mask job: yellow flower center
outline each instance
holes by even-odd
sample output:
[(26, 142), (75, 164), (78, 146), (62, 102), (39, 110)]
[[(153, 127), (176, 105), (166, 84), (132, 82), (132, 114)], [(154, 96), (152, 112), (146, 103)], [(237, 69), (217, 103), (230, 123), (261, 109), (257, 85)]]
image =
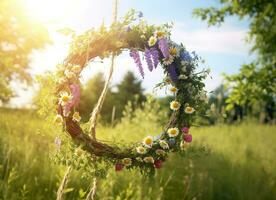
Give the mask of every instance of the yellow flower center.
[(190, 107), (187, 107), (186, 110), (188, 112), (192, 112), (194, 110)]
[(147, 138), (145, 141), (145, 144), (150, 145), (152, 144), (152, 139), (151, 138)]
[(172, 130), (171, 130), (170, 134), (172, 135), (176, 135), (177, 133), (178, 132), (174, 129)]
[(169, 55), (176, 56), (177, 52), (177, 50), (174, 46), (174, 48), (170, 48), (169, 53), (171, 54)]
[(157, 37), (160, 38), (164, 37), (165, 33), (161, 31), (158, 31), (156, 34)]
[(174, 107), (172, 108), (178, 108), (179, 107), (179, 103), (177, 102), (173, 102), (172, 106)]
[(63, 96), (62, 97), (62, 101), (64, 102), (68, 102), (70, 98), (68, 97), (70, 96), (65, 95)]

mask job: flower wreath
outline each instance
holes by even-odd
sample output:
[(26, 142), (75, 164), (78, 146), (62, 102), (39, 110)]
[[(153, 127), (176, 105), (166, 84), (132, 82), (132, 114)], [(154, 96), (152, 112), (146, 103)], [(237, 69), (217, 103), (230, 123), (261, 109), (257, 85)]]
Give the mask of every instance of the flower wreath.
[[(65, 130), (71, 137), (83, 150), (88, 152), (93, 157), (99, 157), (114, 165), (116, 172), (125, 168), (139, 168), (142, 170), (152, 170), (160, 168), (165, 160), (169, 152), (175, 152), (185, 150), (192, 141), (192, 136), (190, 132), (190, 128), (193, 124), (196, 115), (205, 112), (206, 100), (206, 94), (203, 81), (207, 77), (208, 70), (204, 70), (196, 73), (195, 70), (200, 60), (198, 56), (194, 53), (189, 53), (182, 44), (178, 45), (170, 39), (170, 33), (171, 25), (166, 24), (161, 26), (147, 25), (141, 18), (141, 14), (134, 11), (130, 11), (121, 22), (114, 22), (108, 30), (104, 25), (97, 31), (93, 29), (88, 31), (84, 34), (79, 36), (72, 34), (74, 39), (71, 45), (70, 52), (68, 56), (62, 64), (58, 66), (56, 93), (57, 111), (56, 122), (63, 124)], [(148, 136), (141, 142), (122, 148), (102, 142), (90, 135), (88, 131), (82, 129), (80, 125), (81, 118), (79, 114), (76, 110), (80, 97), (80, 82), (79, 80), (81, 72), (89, 62), (93, 61), (96, 57), (105, 58), (111, 55), (117, 55), (128, 49), (142, 77), (144, 77), (144, 70), (140, 55), (142, 53), (147, 64), (148, 69), (150, 72), (159, 66), (163, 68), (165, 76), (164, 81), (158, 84), (157, 87), (169, 86), (171, 91), (174, 95), (174, 100), (168, 105), (172, 111), (171, 117), (168, 122), (164, 127), (164, 132), (158, 136)]]

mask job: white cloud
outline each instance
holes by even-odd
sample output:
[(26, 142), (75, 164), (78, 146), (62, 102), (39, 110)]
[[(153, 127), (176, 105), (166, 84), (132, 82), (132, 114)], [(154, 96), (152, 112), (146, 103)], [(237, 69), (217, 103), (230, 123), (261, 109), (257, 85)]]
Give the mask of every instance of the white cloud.
[(172, 32), (172, 37), (175, 41), (183, 43), (189, 50), (193, 50), (198, 52), (219, 53), (228, 53), (235, 54), (244, 55), (248, 54), (250, 47), (245, 41), (247, 30), (245, 29), (239, 29), (230, 26), (212, 27), (204, 29), (195, 29), (191, 30), (182, 23), (176, 23)]

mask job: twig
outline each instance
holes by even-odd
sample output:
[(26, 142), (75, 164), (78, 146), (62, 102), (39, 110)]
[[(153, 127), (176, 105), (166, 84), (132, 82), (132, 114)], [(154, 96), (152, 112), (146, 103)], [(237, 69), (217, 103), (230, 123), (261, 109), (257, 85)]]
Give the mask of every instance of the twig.
[(95, 196), (97, 187), (97, 178), (95, 178), (97, 177), (93, 178), (93, 184), (91, 185), (91, 189), (88, 194), (86, 198), (86, 200), (95, 200)]
[(68, 182), (69, 176), (70, 172), (71, 173), (72, 168), (73, 167), (69, 166), (66, 171), (63, 178), (61, 185), (60, 185), (58, 190), (57, 193), (57, 199), (55, 200), (63, 200), (63, 198), (64, 190)]

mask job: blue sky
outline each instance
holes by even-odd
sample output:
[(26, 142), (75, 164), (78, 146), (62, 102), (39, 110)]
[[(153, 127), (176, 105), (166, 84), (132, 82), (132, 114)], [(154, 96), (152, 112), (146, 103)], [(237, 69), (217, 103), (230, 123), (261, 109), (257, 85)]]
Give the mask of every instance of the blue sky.
[[(170, 22), (174, 22), (174, 27), (172, 33), (172, 38), (177, 42), (182, 42), (189, 51), (196, 51), (205, 61), (205, 66), (211, 68), (213, 79), (206, 80), (206, 87), (209, 92), (221, 83), (222, 79), (221, 73), (227, 73), (229, 74), (236, 73), (241, 65), (250, 62), (255, 56), (249, 54), (250, 45), (245, 42), (246, 34), (248, 30), (249, 20), (240, 21), (234, 17), (228, 17), (224, 24), (220, 27), (208, 27), (207, 23), (199, 20), (191, 15), (194, 8), (214, 6), (220, 6), (217, 0), (119, 0), (119, 5), (118, 10), (119, 16), (123, 16), (129, 9), (133, 8), (143, 12), (145, 20), (149, 23), (160, 24)], [(68, 45), (68, 40), (57, 34), (56, 30), (65, 27), (69, 27), (80, 33), (90, 28), (99, 26), (103, 21), (108, 25), (111, 19), (112, 13), (113, 0), (68, 0), (65, 2), (73, 2), (72, 6), (67, 8), (61, 7), (63, 9), (68, 9), (63, 16), (59, 16), (63, 20), (53, 20), (47, 25), (54, 42), (52, 46), (47, 47), (44, 51), (34, 53), (32, 57), (32, 68), (31, 72), (33, 76), (49, 71), (54, 71), (55, 65), (65, 57)], [(123, 75), (126, 70), (131, 70), (138, 74), (132, 60), (125, 54), (116, 58), (116, 66), (112, 84), (114, 85), (121, 80)], [(25, 106), (30, 103), (36, 87), (32, 87), (27, 90), (18, 90), (19, 96), (11, 101), (14, 106)], [(143, 87), (150, 93), (154, 85), (163, 78), (161, 70), (156, 70), (153, 74), (149, 74), (143, 81)], [(82, 80), (85, 82), (97, 72), (101, 71), (105, 72), (109, 64), (108, 60), (101, 64), (92, 64), (90, 68), (84, 71)], [(57, 4), (52, 0), (53, 5), (46, 5), (50, 7)]]

